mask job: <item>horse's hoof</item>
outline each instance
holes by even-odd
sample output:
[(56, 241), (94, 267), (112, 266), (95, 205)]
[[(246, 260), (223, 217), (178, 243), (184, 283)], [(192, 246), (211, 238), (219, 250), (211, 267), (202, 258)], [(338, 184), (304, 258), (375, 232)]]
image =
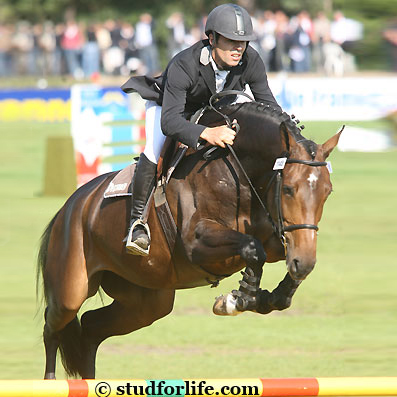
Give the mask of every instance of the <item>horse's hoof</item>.
[(242, 313), (243, 312), (236, 310), (237, 299), (230, 293), (225, 296), (222, 295), (216, 298), (215, 302), (213, 306), (213, 312), (215, 315), (228, 316), (235, 316)]

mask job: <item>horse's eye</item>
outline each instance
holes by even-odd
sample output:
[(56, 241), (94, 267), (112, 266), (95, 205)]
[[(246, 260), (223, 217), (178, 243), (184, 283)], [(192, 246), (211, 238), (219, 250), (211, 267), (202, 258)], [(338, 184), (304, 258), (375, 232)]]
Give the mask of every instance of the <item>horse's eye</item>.
[(294, 196), (294, 191), (293, 187), (285, 185), (282, 188), (284, 194), (285, 194), (292, 197)]

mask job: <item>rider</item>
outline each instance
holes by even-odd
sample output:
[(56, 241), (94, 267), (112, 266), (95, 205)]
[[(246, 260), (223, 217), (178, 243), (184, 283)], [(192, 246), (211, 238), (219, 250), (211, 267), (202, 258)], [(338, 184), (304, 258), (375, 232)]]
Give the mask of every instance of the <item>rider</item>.
[(131, 77), (122, 87), (125, 93), (138, 92), (146, 101), (146, 146), (138, 161), (132, 183), (132, 198), (131, 221), (126, 246), (127, 252), (137, 255), (148, 255), (150, 246), (150, 234), (148, 225), (143, 221), (143, 212), (149, 195), (152, 189), (158, 160), (166, 135), (193, 148), (197, 148), (202, 140), (214, 145), (223, 147), (227, 144), (232, 145), (236, 132), (225, 125), (210, 128), (189, 122), (187, 118), (206, 105), (213, 94), (225, 90), (245, 90), (252, 94), (256, 101), (270, 104), (275, 108), (280, 109), (268, 85), (265, 67), (258, 53), (247, 44), (255, 38), (251, 19), (248, 13), (243, 7), (233, 4), (224, 4), (215, 8), (209, 13), (205, 27), (205, 32), (208, 38), (197, 43), (176, 55), (169, 63), (164, 73), (155, 79), (148, 76)]

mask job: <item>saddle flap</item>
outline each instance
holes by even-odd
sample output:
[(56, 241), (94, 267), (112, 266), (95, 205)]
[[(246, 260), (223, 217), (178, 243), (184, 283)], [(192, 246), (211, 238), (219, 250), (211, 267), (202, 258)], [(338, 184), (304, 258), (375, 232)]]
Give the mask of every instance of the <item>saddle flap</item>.
[(104, 193), (104, 198), (110, 198), (124, 196), (131, 196), (131, 183), (132, 177), (135, 171), (136, 165), (135, 163), (128, 166), (117, 173), (111, 181), (108, 186)]

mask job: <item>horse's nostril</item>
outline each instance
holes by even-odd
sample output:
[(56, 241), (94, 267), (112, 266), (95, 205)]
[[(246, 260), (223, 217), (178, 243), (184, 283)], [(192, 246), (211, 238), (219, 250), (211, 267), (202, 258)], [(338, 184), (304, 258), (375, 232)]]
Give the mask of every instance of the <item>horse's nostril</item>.
[(298, 257), (293, 259), (289, 262), (289, 270), (290, 274), (294, 279), (298, 280), (302, 280), (306, 278), (309, 273), (313, 270), (315, 263), (315, 259), (314, 261), (302, 260), (303, 259)]
[(295, 274), (299, 273), (299, 260), (297, 259), (293, 259), (292, 264), (292, 269)]

